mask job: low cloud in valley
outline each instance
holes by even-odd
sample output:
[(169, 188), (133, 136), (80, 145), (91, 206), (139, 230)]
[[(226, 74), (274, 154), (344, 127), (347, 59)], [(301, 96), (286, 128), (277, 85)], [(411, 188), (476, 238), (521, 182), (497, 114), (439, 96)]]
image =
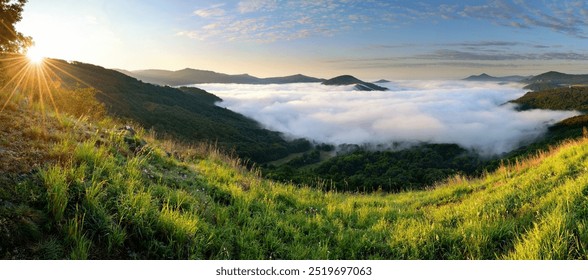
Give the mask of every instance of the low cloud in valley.
[(506, 152), (543, 134), (548, 125), (577, 114), (577, 112), (540, 110), (517, 112), (514, 105), (506, 102), (525, 94), (520, 85), (500, 85), (493, 83), (484, 83), (457, 81), (402, 81), (383, 84), (391, 91), (377, 92), (367, 92), (353, 91), (353, 86), (327, 86), (316, 84), (254, 85), (218, 84), (196, 85), (224, 99), (219, 105), (253, 118), (267, 128), (282, 132), (291, 137), (303, 137), (317, 141), (335, 144), (389, 144), (403, 142), (455, 143), (487, 155)]

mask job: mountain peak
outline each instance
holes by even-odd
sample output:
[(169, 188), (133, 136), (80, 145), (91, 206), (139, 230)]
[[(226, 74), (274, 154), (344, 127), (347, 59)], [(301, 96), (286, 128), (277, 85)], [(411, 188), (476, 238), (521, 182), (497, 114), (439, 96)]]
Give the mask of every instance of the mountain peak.
[(350, 75), (343, 75), (335, 77), (323, 82), (324, 85), (350, 85), (354, 84), (365, 83), (364, 82)]
[(321, 84), (326, 85), (355, 85), (355, 90), (366, 91), (384, 91), (389, 89), (376, 85), (372, 83), (365, 82), (354, 77), (350, 75), (341, 75), (325, 81)]

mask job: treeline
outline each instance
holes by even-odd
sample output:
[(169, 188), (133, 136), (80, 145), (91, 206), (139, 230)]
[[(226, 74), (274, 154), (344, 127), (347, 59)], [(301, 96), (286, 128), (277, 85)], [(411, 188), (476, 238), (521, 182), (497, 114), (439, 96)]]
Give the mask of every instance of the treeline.
[(479, 173), (485, 161), (475, 153), (464, 149), (455, 144), (425, 144), (398, 151), (372, 151), (365, 149), (360, 149), (346, 154), (342, 154), (320, 163), (320, 151), (316, 149), (279, 166), (269, 165), (263, 165), (263, 173), (268, 178), (281, 181), (291, 181), (298, 184), (321, 185), (327, 188), (342, 191), (352, 191), (369, 192), (379, 190), (393, 192), (410, 189), (415, 189), (427, 187), (457, 174), (472, 175)]

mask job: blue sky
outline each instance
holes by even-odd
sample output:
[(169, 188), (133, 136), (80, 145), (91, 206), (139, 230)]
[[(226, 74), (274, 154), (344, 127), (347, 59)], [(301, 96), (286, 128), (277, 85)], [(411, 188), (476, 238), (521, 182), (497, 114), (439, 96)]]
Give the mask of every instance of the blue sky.
[(588, 73), (588, 1), (496, 0), (474, 1), (385, 1), (327, 0), (305, 1), (254, 0), (232, 1), (129, 0), (125, 1), (105, 0), (28, 0), (22, 22), (16, 27), (22, 32), (33, 37), (39, 49), (48, 56), (98, 64), (108, 68), (121, 68), (131, 70), (154, 68), (176, 70), (188, 67), (234, 74), (247, 73), (263, 77), (301, 73), (325, 78), (342, 74), (352, 74), (365, 79), (385, 78), (398, 79), (456, 78), (483, 72), (495, 75), (534, 74), (552, 70), (574, 73)]

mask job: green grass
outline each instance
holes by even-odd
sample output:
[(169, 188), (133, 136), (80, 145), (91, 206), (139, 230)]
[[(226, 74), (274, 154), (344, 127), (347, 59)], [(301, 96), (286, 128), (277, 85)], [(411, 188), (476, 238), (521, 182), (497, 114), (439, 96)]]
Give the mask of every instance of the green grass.
[[(138, 128), (135, 135), (117, 128), (123, 125), (116, 120), (99, 120), (64, 114), (46, 114), (44, 125), (38, 112), (15, 105), (0, 115), (2, 139), (12, 139), (0, 149), (14, 151), (18, 147), (36, 147), (37, 152), (5, 153), (11, 157), (3, 160), (0, 191), (0, 257), (7, 259), (371, 259), (588, 259), (588, 140), (584, 139), (564, 143), (551, 150), (497, 169), (478, 178), (453, 177), (426, 190), (395, 193), (376, 192), (370, 193), (326, 191), (312, 186), (298, 186), (262, 179), (257, 171), (246, 168), (240, 160), (226, 155), (213, 146), (205, 145), (186, 146), (169, 140), (160, 140)], [(33, 130), (42, 126), (45, 137), (25, 138), (23, 132)], [(10, 162), (26, 163), (16, 170)]]

